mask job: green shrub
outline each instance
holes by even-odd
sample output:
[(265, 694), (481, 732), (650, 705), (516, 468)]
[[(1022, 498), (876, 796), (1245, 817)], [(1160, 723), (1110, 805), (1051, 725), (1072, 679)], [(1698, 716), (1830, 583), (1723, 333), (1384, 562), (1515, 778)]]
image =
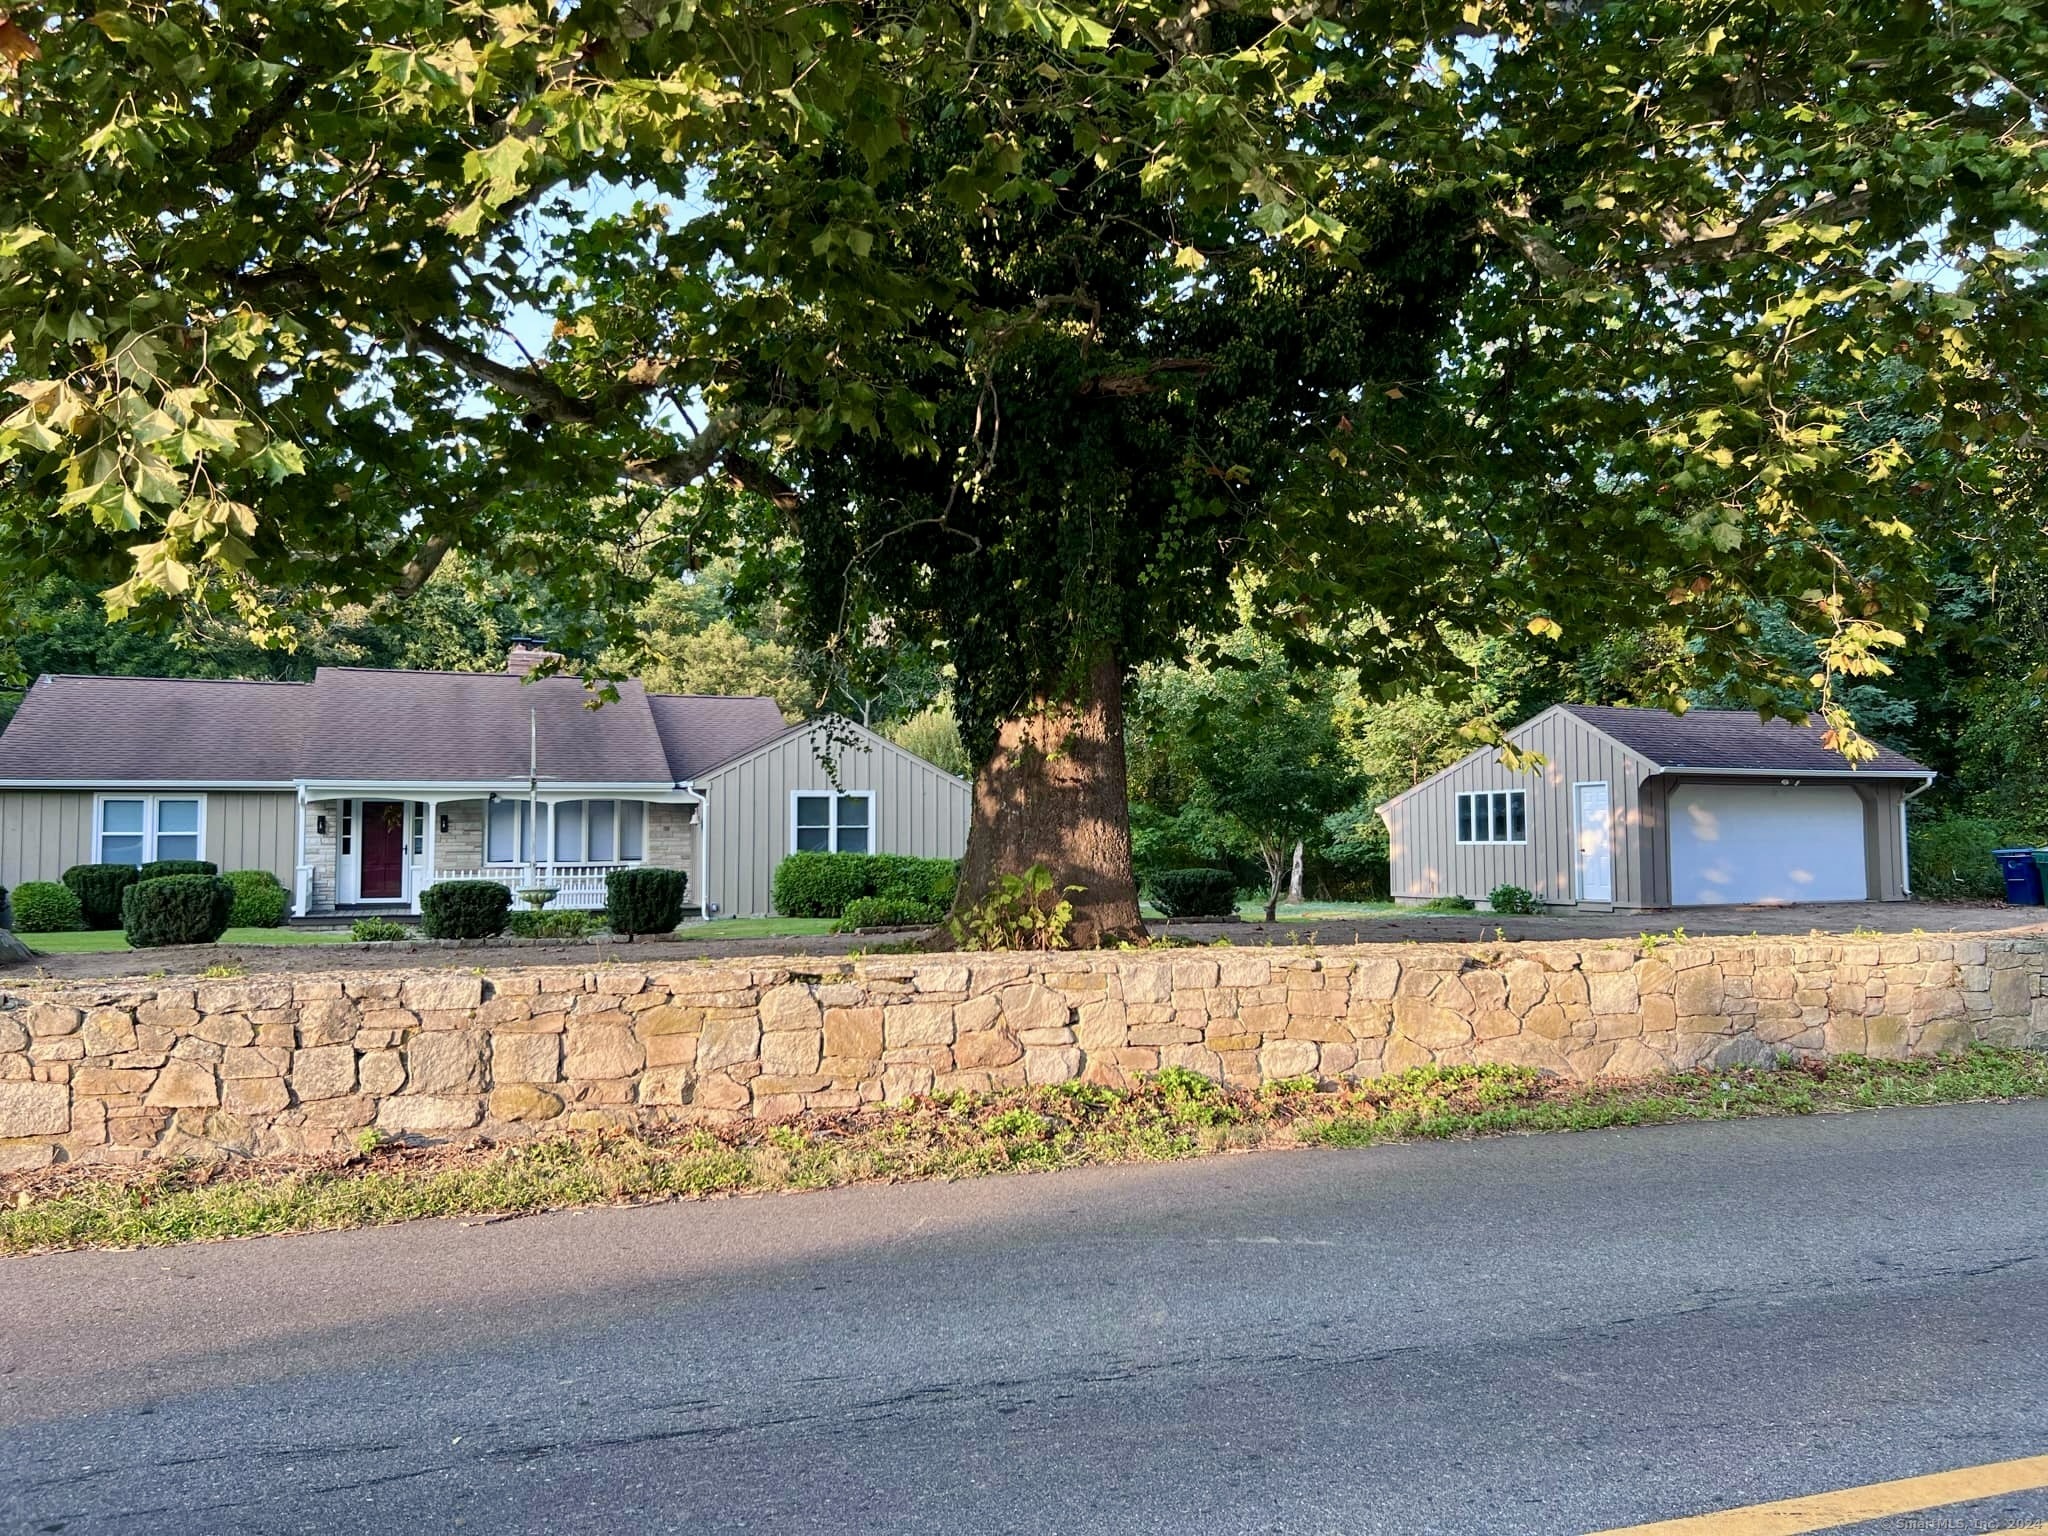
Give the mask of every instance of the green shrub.
[(981, 951), (1070, 949), (1069, 931), (1074, 916), (1070, 896), (1081, 891), (1079, 886), (1058, 887), (1052, 873), (1045, 865), (1033, 865), (1022, 874), (1001, 875), (992, 891), (964, 911), (948, 917), (948, 926), (959, 949)]
[(291, 898), (290, 893), (270, 870), (234, 870), (224, 877), (235, 891), (235, 897), (229, 926), (239, 928), (270, 928), (282, 926), (288, 916)]
[(482, 880), (440, 881), (421, 894), (421, 932), (430, 939), (477, 940), (495, 936), (505, 930), (512, 898), (510, 890), (499, 882)]
[(959, 869), (958, 860), (897, 855), (852, 855), (867, 860), (869, 887), (865, 895), (915, 901), (939, 908), (942, 913), (952, 905), (957, 888)]
[(1429, 899), (1415, 907), (1415, 911), (1434, 913), (1460, 913), (1476, 911), (1476, 905), (1471, 899), (1460, 895), (1445, 895)]
[(355, 921), (349, 930), (351, 941), (359, 943), (401, 941), (410, 936), (411, 931), (407, 926), (387, 918), (377, 917), (367, 917)]
[(954, 860), (843, 853), (800, 852), (789, 855), (776, 867), (773, 879), (773, 903), (780, 916), (841, 918), (848, 904), (866, 897), (893, 897), (938, 907), (942, 911), (951, 906), (958, 877), (958, 864)]
[(1532, 915), (1541, 911), (1542, 904), (1532, 891), (1512, 884), (1502, 884), (1491, 891), (1488, 898), (1489, 907), (1493, 912), (1508, 915)]
[(510, 913), (506, 930), (516, 938), (572, 940), (588, 937), (600, 931), (605, 926), (597, 914), (579, 909), (550, 910), (523, 910)]
[(672, 933), (680, 923), (688, 876), (683, 871), (652, 867), (639, 867), (611, 871), (606, 878), (608, 922), (612, 932), (624, 936)]
[(2027, 844), (2012, 825), (1996, 819), (1962, 816), (1945, 816), (1912, 825), (1909, 830), (1911, 887), (1916, 898), (1940, 900), (2003, 900), (2005, 888), (1993, 849)]
[(78, 897), (63, 883), (51, 881), (29, 881), (17, 886), (11, 894), (13, 930), (20, 933), (46, 933), (78, 931), (85, 925)]
[(780, 915), (792, 917), (839, 917), (849, 903), (871, 893), (867, 865), (869, 855), (798, 852), (788, 855), (775, 869), (772, 882), (773, 905)]
[(143, 881), (185, 875), (217, 875), (219, 871), (215, 862), (204, 860), (190, 860), (168, 859), (151, 861), (142, 865), (138, 873), (138, 880)]
[(862, 896), (849, 903), (833, 927), (833, 932), (849, 932), (864, 929), (934, 925), (944, 918), (946, 909), (935, 904), (900, 895)]
[(234, 887), (218, 876), (194, 873), (140, 880), (128, 887), (123, 896), (123, 926), (130, 946), (140, 948), (216, 942), (227, 928), (234, 901)]
[(1235, 915), (1238, 884), (1235, 875), (1229, 870), (1213, 868), (1185, 868), (1156, 871), (1150, 878), (1148, 892), (1155, 905), (1169, 918), (1225, 917)]
[(63, 872), (62, 881), (78, 899), (85, 925), (92, 930), (107, 930), (122, 927), (123, 895), (139, 878), (135, 866), (120, 864), (86, 864), (70, 867)]

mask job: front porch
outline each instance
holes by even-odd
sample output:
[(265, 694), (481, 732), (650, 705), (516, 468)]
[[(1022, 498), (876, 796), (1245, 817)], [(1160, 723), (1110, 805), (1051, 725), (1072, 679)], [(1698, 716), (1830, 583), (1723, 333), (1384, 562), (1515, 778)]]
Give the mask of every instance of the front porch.
[(359, 793), (329, 793), (326, 786), (306, 785), (300, 789), (293, 915), (298, 917), (379, 912), (418, 914), (423, 891), (444, 880), (493, 880), (512, 890), (553, 889), (547, 910), (601, 910), (606, 904), (606, 876), (613, 870), (646, 866), (680, 869), (690, 876), (690, 896), (696, 896), (704, 849), (700, 801), (685, 790), (597, 794), (578, 786), (453, 792), (446, 786), (363, 786)]

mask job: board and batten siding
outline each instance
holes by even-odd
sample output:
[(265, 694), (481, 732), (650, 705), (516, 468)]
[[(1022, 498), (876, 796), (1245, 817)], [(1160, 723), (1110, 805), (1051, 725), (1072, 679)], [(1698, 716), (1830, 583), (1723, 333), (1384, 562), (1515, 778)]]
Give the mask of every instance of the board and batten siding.
[[(1458, 894), (1482, 902), (1497, 885), (1522, 886), (1548, 904), (1575, 903), (1573, 785), (1602, 780), (1610, 786), (1614, 906), (1652, 906), (1662, 839), (1663, 800), (1649, 763), (1562, 710), (1546, 712), (1508, 734), (1515, 747), (1542, 755), (1546, 762), (1524, 770), (1507, 769), (1494, 750), (1481, 751), (1382, 810), (1389, 829), (1392, 894), (1400, 901)], [(1460, 793), (1516, 789), (1527, 793), (1527, 842), (1522, 844), (1458, 844), (1456, 800)]]
[(237, 792), (209, 792), (205, 809), (204, 854), (222, 873), (251, 869), (269, 870), (288, 890), (293, 887), (295, 876), (296, 801), (293, 793), (261, 791)]
[[(715, 904), (721, 917), (770, 915), (773, 871), (790, 850), (794, 791), (830, 792), (836, 787), (817, 755), (823, 744), (809, 729), (789, 733), (693, 781), (708, 803), (708, 887), (692, 896)], [(972, 793), (965, 782), (871, 732), (852, 726), (858, 745), (835, 744), (838, 790), (873, 792), (873, 852), (958, 859), (964, 852)]]
[(10, 889), (28, 880), (58, 880), (66, 868), (91, 861), (94, 795), (91, 791), (0, 789), (0, 885)]
[[(93, 861), (94, 790), (0, 789), (0, 886), (11, 887), (30, 880), (58, 880), (66, 868)], [(214, 792), (203, 793), (204, 856), (222, 870), (267, 869), (290, 887), (294, 866), (295, 798), (290, 792)], [(183, 789), (151, 790), (124, 787), (106, 794), (193, 794)]]

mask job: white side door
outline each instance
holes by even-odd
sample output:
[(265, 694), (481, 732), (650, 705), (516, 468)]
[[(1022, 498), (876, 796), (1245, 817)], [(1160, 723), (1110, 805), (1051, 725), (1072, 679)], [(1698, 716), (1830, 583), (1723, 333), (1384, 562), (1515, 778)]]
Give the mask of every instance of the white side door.
[(1574, 788), (1576, 882), (1578, 899), (1587, 902), (1611, 902), (1614, 898), (1610, 785), (1604, 781), (1575, 783)]

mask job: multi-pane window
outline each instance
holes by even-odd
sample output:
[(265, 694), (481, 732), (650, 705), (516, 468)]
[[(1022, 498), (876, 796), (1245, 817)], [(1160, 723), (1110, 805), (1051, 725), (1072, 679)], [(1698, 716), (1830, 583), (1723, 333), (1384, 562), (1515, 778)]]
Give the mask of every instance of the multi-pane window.
[(412, 851), (414, 855), (423, 855), (425, 851), (425, 830), (426, 802), (413, 802), (411, 825), (411, 835)]
[(202, 829), (200, 799), (189, 796), (109, 797), (100, 800), (97, 829), (99, 862), (141, 865), (150, 861), (171, 859), (196, 860), (201, 856)]
[[(632, 863), (645, 857), (645, 802), (605, 800), (562, 801), (540, 806), (540, 846), (555, 864)], [(490, 865), (528, 862), (528, 807), (524, 801), (500, 800), (491, 804), (487, 818), (485, 859)]]
[(867, 853), (872, 851), (872, 796), (865, 792), (848, 793), (800, 793), (794, 797), (792, 846), (795, 851)]
[(1456, 796), (1457, 840), (1460, 844), (1523, 843), (1527, 841), (1526, 794), (1520, 790), (1462, 793)]

